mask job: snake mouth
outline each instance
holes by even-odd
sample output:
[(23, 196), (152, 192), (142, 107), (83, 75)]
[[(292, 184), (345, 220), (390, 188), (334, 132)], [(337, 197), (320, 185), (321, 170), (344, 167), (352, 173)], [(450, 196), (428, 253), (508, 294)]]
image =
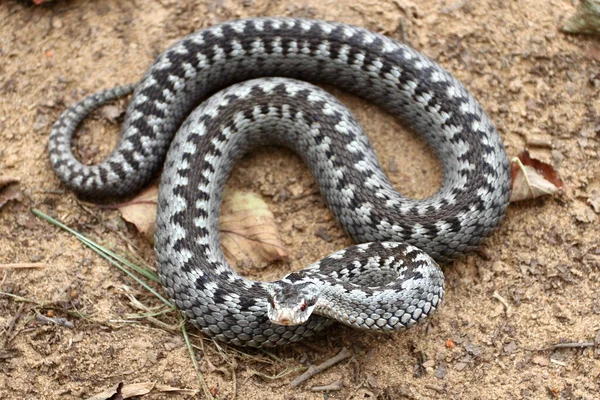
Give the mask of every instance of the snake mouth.
[(293, 310), (283, 309), (272, 310), (275, 311), (269, 315), (269, 319), (270, 319), (272, 323), (279, 325), (288, 326), (300, 324), (305, 321), (301, 321)]

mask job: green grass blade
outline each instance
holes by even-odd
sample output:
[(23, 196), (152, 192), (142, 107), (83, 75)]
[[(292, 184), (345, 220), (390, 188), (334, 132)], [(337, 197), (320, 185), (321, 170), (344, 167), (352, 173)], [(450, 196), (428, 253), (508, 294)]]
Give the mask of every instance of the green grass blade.
[(200, 386), (201, 386), (206, 397), (214, 400), (214, 396), (212, 394), (205, 381), (202, 373), (200, 370), (198, 363), (196, 359), (194, 350), (192, 345), (189, 339), (185, 325), (185, 321), (180, 315), (181, 330), (187, 347), (194, 366), (198, 376)]
[(84, 244), (96, 252), (102, 257), (118, 268), (141, 285), (171, 308), (175, 308), (173, 304), (162, 296), (146, 283), (118, 262), (121, 262), (141, 274), (159, 283), (158, 277), (146, 269), (138, 266), (130, 262), (125, 258), (111, 251), (89, 239), (83, 235), (51, 217), (39, 210), (35, 208), (31, 210), (34, 215), (53, 224), (70, 233), (73, 235)]

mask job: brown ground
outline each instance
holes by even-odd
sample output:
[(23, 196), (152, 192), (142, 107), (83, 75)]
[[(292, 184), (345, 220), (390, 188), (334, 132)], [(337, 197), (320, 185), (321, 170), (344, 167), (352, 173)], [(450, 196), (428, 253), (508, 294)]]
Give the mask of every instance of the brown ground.
[[(32, 215), (30, 208), (39, 208), (82, 232), (126, 251), (134, 251), (152, 265), (153, 248), (113, 211), (82, 207), (54, 176), (45, 151), (51, 124), (66, 107), (90, 92), (139, 79), (157, 54), (180, 36), (212, 24), (234, 18), (261, 15), (280, 15), (329, 19), (356, 24), (405, 40), (449, 69), (474, 93), (494, 120), (511, 157), (529, 145), (533, 155), (554, 165), (569, 187), (563, 200), (548, 198), (509, 206), (507, 219), (481, 250), (446, 267), (447, 295), (443, 308), (423, 326), (389, 337), (370, 336), (337, 326), (318, 339), (265, 353), (243, 350), (252, 357), (225, 347), (221, 356), (214, 344), (206, 340), (201, 366), (208, 385), (218, 398), (232, 399), (234, 386), (239, 399), (386, 399), (407, 398), (498, 399), (531, 398), (600, 399), (600, 271), (599, 216), (600, 46), (595, 38), (562, 35), (557, 29), (573, 11), (575, 1), (559, 0), (498, 1), (452, 0), (425, 1), (395, 0), (300, 0), (205, 1), (162, 0), (129, 2), (109, 1), (57, 1), (41, 7), (29, 7), (25, 1), (4, 1), (0, 10), (0, 175), (19, 178), (23, 197), (0, 210), (0, 263), (46, 262), (45, 269), (0, 269), (0, 290), (47, 304), (43, 308), (0, 294), (0, 399), (84, 398), (118, 383), (153, 381), (183, 388), (199, 388), (194, 368), (178, 331), (169, 332), (146, 321), (140, 324), (117, 322), (136, 312), (125, 295), (127, 290), (147, 305), (161, 305), (158, 300), (69, 235)], [(265, 149), (242, 159), (229, 182), (230, 187), (259, 193), (270, 205), (292, 257), (290, 264), (277, 264), (259, 275), (264, 278), (279, 276), (350, 244), (316, 193), (313, 179), (295, 155), (279, 149)], [(421, 197), (434, 192), (442, 177), (434, 158), (418, 140), (378, 108), (334, 91), (353, 110), (365, 127), (392, 181), (407, 195)], [(95, 115), (78, 144), (79, 152), (86, 160), (98, 160), (115, 144), (119, 126)], [(325, 360), (347, 346), (355, 356), (293, 390), (289, 384), (299, 371), (274, 380), (253, 375), (253, 370), (269, 375)], [(70, 319), (74, 328), (40, 324), (35, 312)], [(309, 388), (343, 379), (345, 388), (327, 395), (311, 392)], [(588, 348), (538, 350), (563, 341), (592, 343)], [(153, 394), (146, 398), (186, 398), (186, 394)], [(71, 316), (64, 309), (85, 312), (87, 319)], [(509, 310), (494, 296), (496, 292), (506, 301)], [(324, 230), (331, 241), (314, 235)], [(173, 316), (162, 319), (174, 324)]]

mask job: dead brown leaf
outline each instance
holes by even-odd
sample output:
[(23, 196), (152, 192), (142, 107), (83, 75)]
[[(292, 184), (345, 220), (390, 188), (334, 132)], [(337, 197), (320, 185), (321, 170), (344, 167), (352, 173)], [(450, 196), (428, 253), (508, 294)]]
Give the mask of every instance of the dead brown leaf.
[(121, 213), (123, 219), (135, 225), (139, 232), (143, 234), (152, 242), (154, 237), (157, 206), (158, 190), (158, 186), (154, 185), (144, 190), (129, 202), (119, 204), (115, 206)]
[(0, 176), (0, 208), (2, 208), (9, 200), (14, 200), (21, 201), (21, 193), (19, 189), (19, 179), (11, 177), (5, 176)]
[(547, 195), (561, 194), (564, 190), (564, 184), (552, 166), (536, 159), (532, 158), (526, 149), (518, 156), (513, 159), (511, 165), (512, 187), (510, 201), (515, 202)]
[[(274, 218), (267, 205), (259, 196), (253, 193), (225, 190), (220, 219), (220, 239), (226, 258), (232, 265), (247, 264), (258, 266), (288, 257), (285, 247), (281, 240)], [(152, 241), (154, 236), (158, 190), (158, 186), (152, 186), (142, 192), (129, 202), (116, 205), (124, 220), (134, 224), (139, 231)]]
[(281, 238), (272, 214), (267, 205), (259, 196), (253, 193), (225, 190), (220, 221), (221, 242), (226, 257), (231, 264), (235, 265), (239, 262), (250, 261), (253, 266), (261, 266), (266, 263), (289, 257)]
[(122, 383), (86, 399), (87, 400), (119, 400), (148, 394), (151, 392), (178, 392), (187, 394), (193, 396), (197, 394), (197, 390), (177, 388), (166, 385), (158, 384), (155, 382), (143, 382), (133, 384), (125, 385)]

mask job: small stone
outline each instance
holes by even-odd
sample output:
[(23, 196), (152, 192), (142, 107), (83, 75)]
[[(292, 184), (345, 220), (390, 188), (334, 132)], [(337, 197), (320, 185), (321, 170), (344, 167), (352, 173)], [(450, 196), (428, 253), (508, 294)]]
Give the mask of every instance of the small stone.
[(287, 190), (292, 196), (297, 197), (303, 194), (304, 190), (304, 187), (299, 183), (295, 183), (290, 185), (287, 187)]
[(61, 29), (63, 25), (62, 20), (56, 17), (53, 17), (52, 20), (52, 27), (55, 29)]
[(532, 363), (542, 366), (548, 366), (549, 364), (550, 363), (548, 358), (544, 356), (540, 355), (537, 355), (532, 358)]
[(527, 144), (532, 147), (548, 147), (548, 148), (552, 147), (552, 144), (551, 137), (548, 136), (543, 134), (528, 134), (526, 140), (527, 140)]
[(511, 341), (511, 342), (506, 345), (505, 345), (503, 349), (506, 354), (510, 354), (514, 353), (517, 349), (518, 348), (517, 344), (513, 341)]
[(84, 334), (80, 332), (76, 334), (71, 338), (72, 343), (78, 343), (84, 340)]
[(467, 343), (464, 347), (468, 354), (469, 354), (475, 357), (479, 357), (482, 353), (482, 351), (480, 347), (472, 344), (471, 343)]
[(467, 366), (467, 364), (462, 362), (458, 362), (460, 363), (455, 364), (454, 369), (457, 371), (463, 371)]
[(151, 350), (146, 353), (146, 357), (150, 364), (156, 364), (158, 359), (158, 354), (154, 351)]
[(439, 365), (434, 374), (435, 377), (439, 379), (443, 379), (444, 378), (446, 374), (446, 370), (445, 366), (441, 365)]
[(102, 107), (101, 107), (99, 111), (103, 118), (107, 119), (109, 122), (114, 123), (124, 112), (124, 110), (119, 107), (112, 105), (107, 105)]
[(517, 79), (511, 81), (508, 86), (508, 90), (513, 93), (519, 93), (521, 90), (523, 85), (521, 81)]

